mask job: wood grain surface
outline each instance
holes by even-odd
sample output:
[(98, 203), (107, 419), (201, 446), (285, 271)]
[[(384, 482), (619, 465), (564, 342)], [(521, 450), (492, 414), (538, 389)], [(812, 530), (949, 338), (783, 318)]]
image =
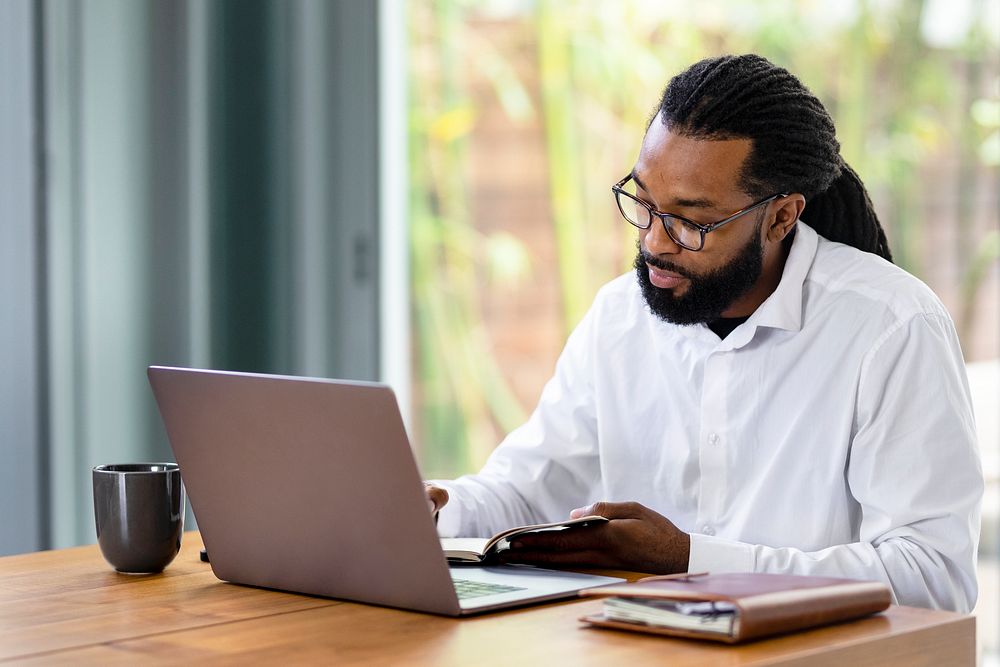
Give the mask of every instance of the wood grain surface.
[(580, 665), (852, 665), (973, 665), (975, 661), (975, 619), (969, 616), (907, 607), (891, 607), (886, 613), (860, 620), (735, 647), (582, 627), (577, 618), (600, 608), (600, 600), (578, 600), (535, 606), (465, 619), (455, 619), (227, 584), (215, 578), (208, 565), (199, 561), (200, 537), (193, 532), (185, 534), (182, 552), (163, 574), (137, 576), (114, 573), (94, 546), (0, 558), (0, 660), (26, 664), (161, 664), (198, 661), (215, 664), (330, 663), (341, 665), (402, 664), (503, 666), (545, 664)]

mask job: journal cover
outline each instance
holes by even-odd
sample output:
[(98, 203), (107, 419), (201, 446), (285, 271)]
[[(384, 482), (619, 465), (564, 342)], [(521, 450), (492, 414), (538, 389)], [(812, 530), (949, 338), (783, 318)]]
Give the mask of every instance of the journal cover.
[(884, 610), (890, 605), (891, 597), (888, 587), (880, 582), (809, 576), (750, 573), (711, 574), (704, 573), (650, 577), (631, 584), (616, 585), (581, 591), (580, 596), (606, 598), (603, 613), (579, 619), (593, 626), (735, 643), (861, 617)]

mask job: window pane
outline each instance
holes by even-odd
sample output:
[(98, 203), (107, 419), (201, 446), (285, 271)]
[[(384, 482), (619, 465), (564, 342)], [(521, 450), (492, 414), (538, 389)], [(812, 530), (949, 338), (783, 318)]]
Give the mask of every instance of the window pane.
[[(412, 294), (414, 342), (414, 433), (426, 475), (450, 476), (476, 470), (507, 431), (520, 424), (533, 407), (566, 338), (602, 283), (628, 270), (635, 252), (635, 231), (624, 225), (609, 188), (633, 167), (648, 117), (670, 77), (701, 58), (721, 53), (757, 52), (794, 72), (825, 102), (837, 125), (842, 155), (864, 180), (887, 233), (896, 263), (922, 279), (942, 298), (957, 323), (967, 361), (993, 364), (1000, 355), (998, 270), (998, 166), (1000, 162), (1000, 60), (995, 3), (902, 3), (781, 3), (781, 10), (736, 1), (698, 4), (635, 0), (611, 3), (494, 1), (486, 3), (423, 0), (410, 4)], [(994, 620), (983, 641), (997, 641), (997, 438), (982, 441), (989, 488), (984, 509), (982, 586), (979, 613)]]

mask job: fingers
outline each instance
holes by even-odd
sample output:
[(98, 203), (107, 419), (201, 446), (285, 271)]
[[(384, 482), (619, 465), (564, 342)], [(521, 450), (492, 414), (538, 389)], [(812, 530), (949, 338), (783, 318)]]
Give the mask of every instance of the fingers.
[(599, 502), (577, 509), (571, 514), (575, 519), (592, 513), (612, 520), (587, 527), (571, 528), (520, 535), (512, 540), (511, 548), (500, 553), (501, 562), (561, 566), (590, 566), (656, 573), (668, 573), (684, 571), (688, 566), (690, 551), (690, 538), (666, 518), (636, 502)]
[(424, 481), (424, 487), (430, 511), (435, 512), (441, 510), (447, 503), (449, 499), (449, 493), (443, 488), (439, 487)]
[(512, 550), (549, 551), (579, 551), (604, 550), (608, 546), (612, 534), (616, 528), (610, 524), (603, 524), (590, 526), (525, 534), (514, 538), (512, 545)]
[(587, 506), (572, 510), (570, 514), (570, 518), (574, 519), (586, 516), (593, 515), (602, 516), (609, 519), (642, 518), (646, 510), (644, 506), (635, 502), (621, 502), (619, 503), (600, 501)]

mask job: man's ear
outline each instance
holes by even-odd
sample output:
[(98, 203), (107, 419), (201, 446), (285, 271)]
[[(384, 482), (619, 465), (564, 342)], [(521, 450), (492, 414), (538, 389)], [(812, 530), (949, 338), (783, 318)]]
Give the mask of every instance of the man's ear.
[(772, 242), (780, 242), (792, 231), (805, 207), (805, 197), (799, 193), (792, 193), (777, 200), (775, 204), (776, 208), (774, 217), (767, 231), (767, 239)]

